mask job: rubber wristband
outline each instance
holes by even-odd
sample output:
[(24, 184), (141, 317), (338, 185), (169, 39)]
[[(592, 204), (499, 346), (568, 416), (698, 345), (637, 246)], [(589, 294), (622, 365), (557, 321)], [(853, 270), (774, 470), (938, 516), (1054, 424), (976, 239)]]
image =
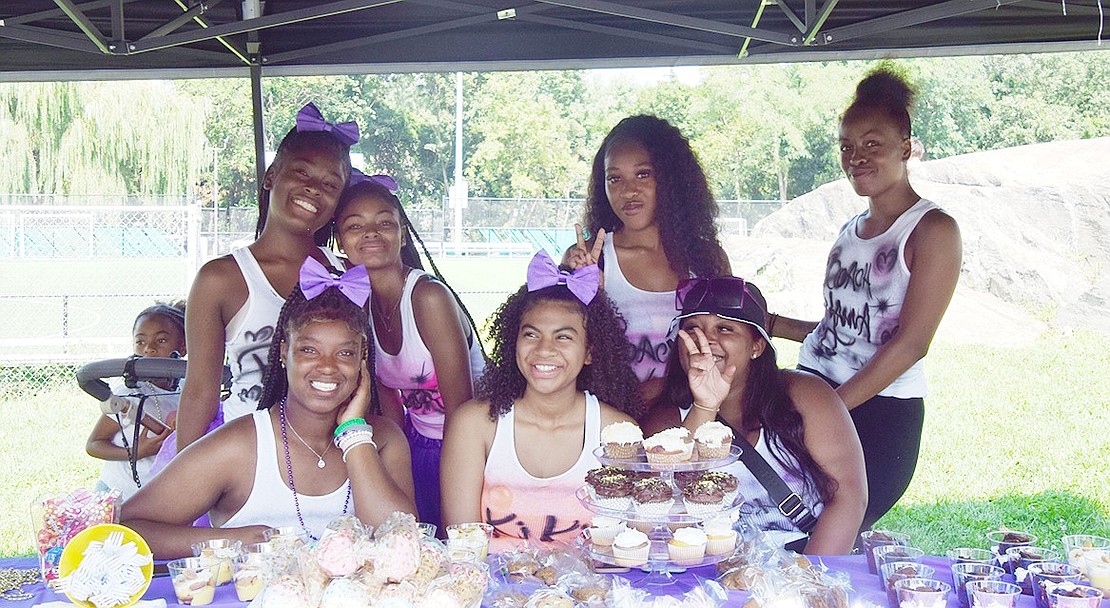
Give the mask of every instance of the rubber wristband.
[(341, 424), (335, 429), (334, 434), (337, 437), (346, 429), (357, 424), (367, 424), (365, 419), (361, 418), (356, 418), (347, 421)]
[(347, 463), (347, 458), (350, 451), (354, 448), (360, 445), (365, 445), (367, 444), (373, 446), (375, 452), (379, 449), (375, 442), (371, 439), (365, 439), (352, 444), (348, 446), (343, 450), (342, 455), (342, 459), (344, 463)]

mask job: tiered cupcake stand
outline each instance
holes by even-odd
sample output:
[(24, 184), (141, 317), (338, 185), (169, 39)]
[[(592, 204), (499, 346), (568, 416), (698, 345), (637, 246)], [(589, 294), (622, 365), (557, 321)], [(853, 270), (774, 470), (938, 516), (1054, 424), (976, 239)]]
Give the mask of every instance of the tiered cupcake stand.
[[(671, 487), (676, 500), (669, 513), (656, 516), (640, 515), (633, 507), (623, 510), (608, 508), (595, 502), (587, 484), (576, 490), (576, 496), (582, 505), (593, 513), (622, 520), (629, 526), (646, 533), (651, 543), (647, 561), (638, 567), (649, 574), (638, 583), (643, 586), (675, 585), (674, 573), (682, 572), (687, 568), (716, 564), (729, 556), (730, 552), (717, 555), (706, 555), (699, 562), (676, 564), (671, 560), (668, 545), (673, 529), (696, 525), (705, 520), (720, 517), (729, 517), (740, 508), (744, 498), (739, 495), (715, 513), (695, 516), (686, 511), (681, 492), (674, 480), (674, 473), (690, 471), (708, 471), (725, 467), (737, 461), (741, 451), (738, 446), (732, 446), (729, 455), (722, 458), (666, 464), (648, 463), (642, 448), (634, 459), (609, 458), (604, 455), (604, 448), (597, 448), (594, 453), (602, 465), (628, 470), (656, 473)], [(611, 546), (595, 546), (590, 538), (589, 529), (585, 529), (578, 540), (579, 547), (595, 561), (619, 567)]]

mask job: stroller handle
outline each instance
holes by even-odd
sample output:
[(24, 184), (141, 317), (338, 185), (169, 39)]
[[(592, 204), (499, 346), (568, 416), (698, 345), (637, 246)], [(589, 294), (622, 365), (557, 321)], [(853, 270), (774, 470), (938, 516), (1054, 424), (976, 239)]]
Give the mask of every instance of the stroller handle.
[[(186, 377), (187, 359), (132, 356), (127, 358), (109, 359), (87, 363), (77, 371), (76, 376), (80, 388), (99, 401), (106, 401), (112, 394), (110, 387), (101, 379), (121, 376), (130, 379), (177, 379)], [(225, 364), (221, 381), (225, 386), (229, 381), (231, 376), (230, 369)]]

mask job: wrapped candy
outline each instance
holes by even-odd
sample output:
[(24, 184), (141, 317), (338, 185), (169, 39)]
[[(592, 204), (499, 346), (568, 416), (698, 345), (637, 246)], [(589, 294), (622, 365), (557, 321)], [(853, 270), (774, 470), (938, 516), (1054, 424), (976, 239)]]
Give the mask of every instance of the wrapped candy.
[(58, 564), (66, 544), (80, 532), (93, 525), (118, 522), (121, 493), (117, 490), (103, 492), (78, 489), (67, 495), (44, 495), (32, 503), (31, 511), (43, 580), (52, 586), (58, 577)]

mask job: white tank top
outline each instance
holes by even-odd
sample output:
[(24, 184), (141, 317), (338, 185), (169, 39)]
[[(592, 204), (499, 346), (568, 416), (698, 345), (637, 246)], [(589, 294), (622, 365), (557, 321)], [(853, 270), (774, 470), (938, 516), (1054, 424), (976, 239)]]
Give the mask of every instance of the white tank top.
[[(262, 390), (262, 381), (265, 374), (268, 353), (275, 331), (275, 325), (285, 300), (272, 286), (247, 246), (232, 251), (231, 255), (239, 267), (248, 288), (248, 296), (243, 306), (236, 313), (225, 329), (225, 346), (226, 360), (232, 372), (231, 395), (222, 403), (225, 423), (256, 410)], [(342, 261), (331, 251), (321, 247), (329, 262), (338, 270), (345, 269)]]
[[(766, 490), (744, 464), (739, 460), (724, 469), (738, 478), (738, 490), (743, 499), (740, 513), (749, 524), (763, 531), (776, 545), (781, 546), (807, 536), (795, 526), (792, 521), (781, 513), (775, 501), (771, 499)], [(785, 468), (772, 456), (772, 449), (768, 444), (762, 427), (758, 439), (754, 446), (756, 450), (792, 491), (799, 495), (814, 517), (818, 517), (824, 507), (818, 495), (806, 492), (804, 480), (788, 473)], [(796, 464), (796, 460), (787, 452), (776, 448), (774, 453), (779, 453), (785, 461)]]
[(605, 240), (602, 253), (604, 272), (604, 287), (606, 295), (611, 299), (627, 324), (626, 335), (633, 349), (632, 358), (633, 371), (641, 382), (664, 376), (666, 361), (674, 340), (668, 340), (668, 332), (671, 322), (676, 315), (674, 291), (658, 292), (645, 291), (634, 286), (628, 281), (621, 271), (614, 245), (611, 238)]
[[(396, 355), (389, 354), (382, 348), (375, 335), (374, 339), (376, 352), (376, 376), (387, 387), (400, 390), (403, 403), (415, 429), (423, 436), (442, 440), (445, 411), (431, 354), (421, 337), (416, 321), (412, 303), (412, 293), (419, 279), (429, 273), (416, 269), (411, 269), (404, 285), (399, 306), (401, 318), (401, 348)], [(472, 384), (484, 370), (485, 361), (476, 335), (472, 334), (469, 350), (470, 375)]]
[[(269, 410), (259, 410), (252, 413), (255, 428), (256, 440), (256, 460), (253, 486), (247, 500), (241, 508), (219, 527), (228, 528), (255, 525), (263, 525), (273, 527), (300, 526), (292, 492), (286, 484), (287, 473), (285, 469), (284, 449), (279, 453), (272, 428)], [(348, 479), (340, 487), (328, 494), (320, 496), (311, 496), (298, 493), (297, 498), (305, 526), (313, 536), (319, 537), (332, 520), (348, 511), (353, 512), (353, 504), (344, 510), (350, 483)], [(279, 457), (283, 471), (279, 471)], [(297, 470), (293, 473), (296, 482)]]
[[(841, 384), (854, 376), (899, 329), (901, 312), (911, 274), (905, 262), (905, 243), (924, 214), (939, 207), (930, 201), (922, 199), (902, 214), (883, 234), (867, 239), (858, 237), (858, 227), (864, 214), (854, 217), (844, 225), (829, 254), (823, 289), (825, 316), (804, 341), (799, 356), (799, 365), (812, 369)], [(922, 398), (927, 393), (923, 358), (877, 394), (897, 398)]]
[(512, 409), (498, 419), (494, 438), (485, 466), (481, 506), (484, 519), (498, 530), (491, 550), (498, 551), (516, 546), (524, 539), (545, 544), (572, 546), (581, 529), (590, 525), (592, 514), (575, 498), (575, 491), (584, 484), (586, 472), (601, 465), (593, 453), (600, 445), (601, 414), (597, 398), (586, 391), (585, 401), (584, 446), (576, 463), (567, 471), (549, 478), (538, 478), (528, 473), (520, 463), (516, 451), (514, 413)]

